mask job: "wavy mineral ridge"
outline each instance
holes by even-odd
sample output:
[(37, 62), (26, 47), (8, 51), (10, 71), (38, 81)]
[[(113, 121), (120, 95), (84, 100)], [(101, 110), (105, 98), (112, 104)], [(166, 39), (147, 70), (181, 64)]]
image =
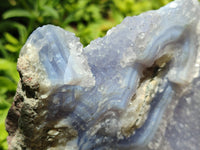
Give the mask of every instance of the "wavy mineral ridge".
[(200, 9), (198, 0), (177, 0), (157, 10), (144, 13), (138, 16), (126, 17), (122, 23), (108, 31), (105, 37), (94, 40), (88, 46), (84, 48), (77, 37), (72, 33), (58, 27), (51, 25), (47, 25), (38, 28), (31, 34), (26, 43), (21, 50), (17, 65), (21, 79), (19, 83), (15, 97), (15, 101), (9, 111), (6, 123), (9, 134), (8, 140), (10, 149), (43, 150), (122, 150), (128, 149), (133, 150), (137, 149), (142, 150), (181, 150), (179, 149), (195, 150), (200, 147), (200, 120), (199, 116), (200, 112), (200, 94), (198, 89), (200, 88), (200, 78), (199, 74), (200, 62)]

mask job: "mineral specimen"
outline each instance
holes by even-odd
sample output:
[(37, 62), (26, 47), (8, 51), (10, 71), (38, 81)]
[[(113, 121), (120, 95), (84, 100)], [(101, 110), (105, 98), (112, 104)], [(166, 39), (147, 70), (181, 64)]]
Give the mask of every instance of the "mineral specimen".
[[(200, 20), (200, 8), (197, 0), (177, 0), (156, 11), (150, 11), (137, 16), (125, 18), (122, 23), (108, 31), (105, 37), (94, 40), (88, 46), (84, 48), (75, 35), (60, 28), (52, 25), (46, 25), (35, 30), (30, 36), (21, 51), (18, 61), (18, 69), (21, 79), (19, 83), (14, 102), (8, 114), (7, 121), (7, 129), (9, 133), (8, 141), (10, 149), (64, 149), (68, 150), (77, 149), (81, 150), (128, 149), (194, 149), (199, 147), (200, 136), (191, 133), (199, 132), (200, 118), (195, 116), (199, 115), (200, 97), (198, 91), (200, 84), (199, 72), (200, 64)], [(174, 124), (178, 125), (181, 122), (183, 127), (181, 132), (177, 129), (172, 130)], [(178, 135), (182, 135), (182, 139), (186, 138), (187, 142), (183, 143), (181, 137), (173, 140), (174, 134)], [(187, 107), (183, 100), (186, 100), (194, 104)], [(180, 108), (181, 107), (188, 111), (189, 115)], [(163, 121), (159, 124), (161, 119), (163, 115)], [(190, 128), (194, 127), (195, 132)], [(195, 113), (190, 115), (191, 111)]]

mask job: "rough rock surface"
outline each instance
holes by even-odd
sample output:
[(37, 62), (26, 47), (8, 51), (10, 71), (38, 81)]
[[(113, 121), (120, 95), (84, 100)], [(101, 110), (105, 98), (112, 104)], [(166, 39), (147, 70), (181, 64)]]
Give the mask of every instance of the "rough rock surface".
[(60, 28), (50, 25), (44, 26), (39, 28), (33, 32), (20, 52), (17, 68), (21, 77), (18, 86), (13, 104), (9, 111), (6, 123), (7, 130), (9, 134), (8, 141), (9, 145), (9, 149), (47, 149), (51, 150), (56, 149), (76, 150), (109, 149), (170, 150), (197, 150), (200, 146), (200, 125), (200, 108), (200, 97), (199, 93), (200, 83), (199, 71), (200, 65), (200, 13), (199, 4), (197, 0), (177, 0), (160, 9), (144, 13), (138, 16), (125, 18), (121, 24), (109, 30), (105, 37), (94, 40), (88, 46), (84, 48), (75, 35)]

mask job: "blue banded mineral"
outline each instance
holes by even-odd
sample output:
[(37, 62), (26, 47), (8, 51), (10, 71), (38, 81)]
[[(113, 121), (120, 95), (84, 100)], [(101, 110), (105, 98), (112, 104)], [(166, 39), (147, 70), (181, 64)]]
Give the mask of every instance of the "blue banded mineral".
[[(23, 104), (19, 121), (18, 128), (15, 133), (10, 142), (13, 148), (22, 147), (29, 149), (64, 149), (68, 150), (76, 149), (80, 150), (129, 149), (143, 149), (152, 139), (160, 124), (163, 114), (170, 103), (177, 102), (186, 94), (190, 91), (195, 91), (194, 80), (198, 80), (199, 76), (200, 60), (200, 9), (198, 0), (177, 0), (155, 11), (150, 11), (134, 17), (126, 17), (122, 23), (108, 31), (105, 37), (96, 39), (84, 48), (77, 37), (72, 33), (58, 27), (51, 25), (46, 25), (35, 30), (30, 36), (21, 51), (18, 61), (18, 69), (21, 76), (21, 81), (19, 84), (15, 99), (23, 98)], [(175, 149), (172, 145), (169, 149)]]

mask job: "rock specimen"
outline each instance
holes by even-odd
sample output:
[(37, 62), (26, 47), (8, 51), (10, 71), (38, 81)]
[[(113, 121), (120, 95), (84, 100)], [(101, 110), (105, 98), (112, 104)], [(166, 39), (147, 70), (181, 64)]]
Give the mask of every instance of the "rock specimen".
[[(9, 133), (8, 141), (10, 149), (38, 149), (51, 150), (56, 149), (77, 150), (132, 149), (192, 149), (198, 147), (200, 136), (191, 133), (200, 132), (199, 125), (200, 124), (199, 111), (195, 106), (200, 107), (200, 96), (198, 92), (200, 84), (199, 74), (200, 62), (200, 20), (200, 8), (197, 0), (177, 0), (160, 9), (144, 13), (138, 16), (130, 17), (125, 18), (121, 24), (108, 31), (105, 37), (94, 40), (88, 46), (84, 48), (75, 35), (60, 28), (52, 25), (46, 25), (35, 30), (30, 36), (21, 51), (17, 66), (21, 79), (19, 83), (14, 102), (8, 114), (7, 121), (7, 129)], [(179, 144), (175, 143), (178, 138), (173, 137), (173, 133), (176, 133), (177, 129), (172, 130), (173, 125), (181, 122), (189, 127), (187, 131), (184, 127), (181, 133), (187, 132), (187, 135), (180, 135)], [(190, 103), (196, 103), (187, 107), (184, 102), (187, 98)], [(181, 139), (187, 138), (188, 144), (184, 146), (184, 142), (180, 143)], [(188, 115), (178, 107), (182, 107), (190, 113), (194, 113)], [(191, 128), (192, 124), (196, 124), (194, 132)], [(164, 112), (163, 120), (161, 120)]]

